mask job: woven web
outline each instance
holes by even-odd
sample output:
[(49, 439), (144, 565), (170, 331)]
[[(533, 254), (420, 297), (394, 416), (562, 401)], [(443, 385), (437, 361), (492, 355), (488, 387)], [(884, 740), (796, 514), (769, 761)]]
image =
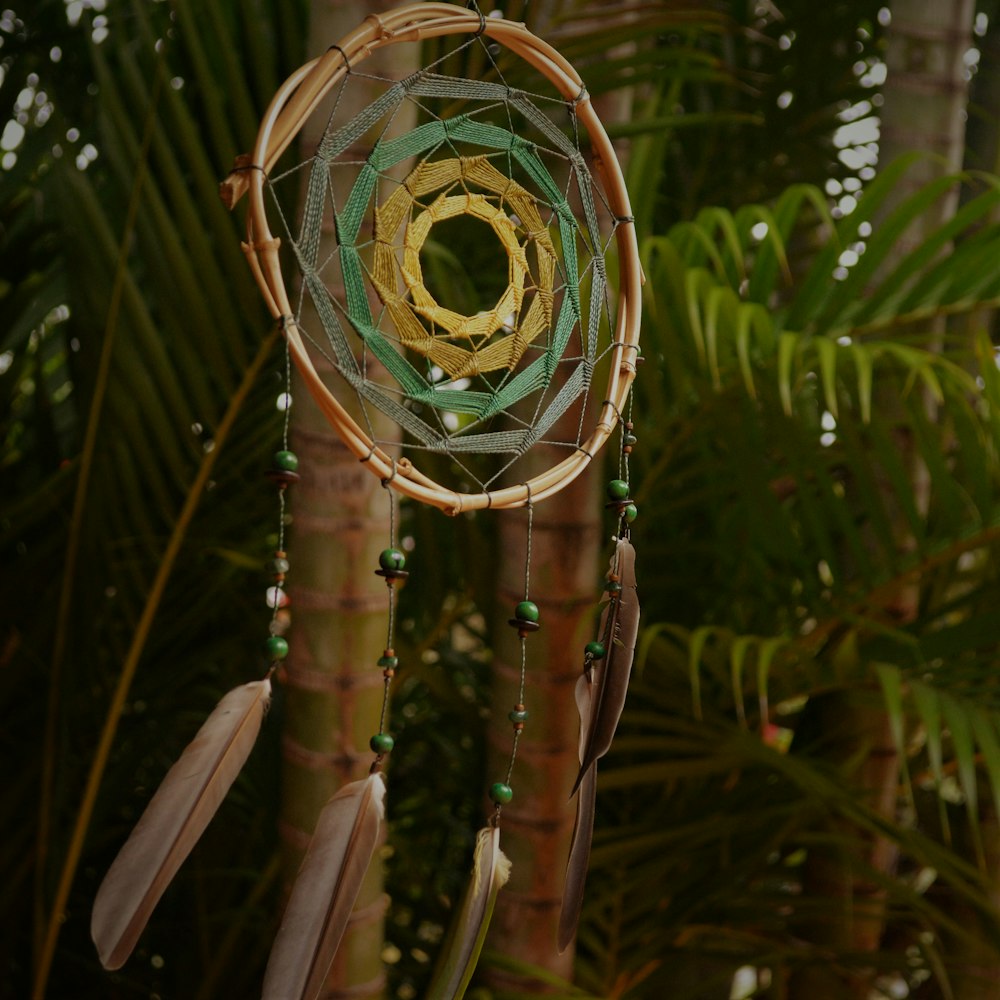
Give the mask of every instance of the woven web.
[[(331, 389), (344, 404), (352, 394), (354, 414), (376, 445), (391, 455), (421, 452), (413, 461), (422, 468), (432, 460), (452, 466), (443, 476), (465, 493), (524, 478), (518, 463), (533, 446), (543, 441), (571, 451), (581, 445), (594, 405), (592, 387), (610, 350), (611, 309), (605, 260), (616, 222), (588, 168), (573, 101), (563, 100), (541, 75), (512, 85), (479, 37), (461, 44), (484, 59), (489, 79), (470, 80), (446, 73), (456, 54), (404, 79), (392, 80), (353, 69), (339, 82), (324, 128), (302, 130), (304, 135), (322, 133), (312, 157), (270, 178), (278, 236), (301, 276), (295, 318), (320, 370), (331, 369)], [(495, 240), (499, 273), (472, 283), (481, 300), (463, 311), (434, 260), (461, 261), (465, 248)], [(351, 115), (345, 112), (374, 90), (378, 95)], [(281, 212), (280, 204), (300, 203), (297, 218)], [(403, 430), (403, 444), (386, 427), (385, 417)], [(469, 224), (455, 240), (454, 220)]]

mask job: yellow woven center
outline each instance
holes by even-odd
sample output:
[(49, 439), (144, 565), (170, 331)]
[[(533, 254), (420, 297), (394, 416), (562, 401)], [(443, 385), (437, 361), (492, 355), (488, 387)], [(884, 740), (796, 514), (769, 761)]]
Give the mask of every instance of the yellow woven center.
[[(493, 167), (486, 156), (421, 162), (389, 198), (375, 209), (372, 282), (394, 324), (402, 344), (424, 356), (454, 379), (504, 369), (513, 369), (529, 345), (551, 326), (556, 258), (553, 245), (531, 193)], [(439, 305), (424, 285), (419, 253), (435, 223), (466, 214), (489, 225), (507, 254), (508, 285), (492, 309), (468, 317)], [(534, 243), (537, 274), (529, 266), (527, 246)], [(394, 242), (405, 219), (401, 260)], [(437, 194), (428, 204), (425, 198)]]

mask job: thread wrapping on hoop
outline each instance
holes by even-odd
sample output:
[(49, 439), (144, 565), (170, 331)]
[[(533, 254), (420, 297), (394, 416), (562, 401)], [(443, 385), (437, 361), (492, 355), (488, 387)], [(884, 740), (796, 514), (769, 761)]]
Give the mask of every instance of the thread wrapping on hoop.
[(337, 44), (332, 44), (328, 46), (327, 51), (337, 51), (343, 59), (345, 66), (345, 73), (349, 75), (352, 71), (350, 60), (341, 46)]
[(480, 38), (485, 32), (487, 24), (485, 16), (476, 0), (468, 0), (466, 7), (478, 15), (480, 22), (479, 27), (473, 35), (473, 38)]

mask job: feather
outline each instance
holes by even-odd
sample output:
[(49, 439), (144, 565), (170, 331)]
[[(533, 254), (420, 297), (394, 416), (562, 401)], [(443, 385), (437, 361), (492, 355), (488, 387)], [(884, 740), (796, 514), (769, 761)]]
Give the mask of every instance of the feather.
[(211, 820), (245, 762), (257, 738), (272, 690), (268, 679), (243, 685), (224, 696), (164, 779), (101, 884), (95, 900), (91, 923), (91, 933), (104, 968), (119, 969), (128, 958), (160, 897)]
[(266, 969), (263, 990), (263, 1000), (311, 1000), (320, 994), (347, 925), (364, 877), (383, 832), (385, 787), (384, 775), (377, 772), (341, 788), (324, 807), (292, 890)]
[(499, 847), (499, 827), (486, 827), (478, 833), (473, 866), (473, 878), (451, 932), (449, 941), (442, 950), (442, 956), (427, 994), (428, 1000), (460, 1000), (469, 984), (485, 939), (498, 891), (508, 881), (511, 864)]
[[(563, 953), (575, 937), (580, 916), (591, 847), (596, 799), (596, 779), (597, 765), (595, 761), (586, 770), (580, 783), (575, 822), (567, 865), (563, 897), (558, 928), (557, 940), (559, 953)], [(584, 674), (578, 679), (575, 692), (581, 723), (579, 754), (582, 763), (585, 750), (585, 736), (590, 719), (592, 696), (590, 675)]]
[(586, 729), (581, 766), (571, 794), (577, 791), (588, 768), (609, 749), (625, 702), (638, 633), (639, 615), (635, 573), (635, 550), (627, 539), (618, 539), (611, 569), (617, 572), (622, 588), (617, 598), (611, 600), (602, 617), (600, 636), (607, 642), (607, 656), (591, 665), (592, 706)]

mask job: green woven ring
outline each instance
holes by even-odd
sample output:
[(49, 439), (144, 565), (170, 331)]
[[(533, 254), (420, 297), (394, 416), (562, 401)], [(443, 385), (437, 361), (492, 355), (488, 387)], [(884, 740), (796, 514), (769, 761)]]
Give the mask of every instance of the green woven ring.
[[(466, 115), (426, 123), (397, 138), (377, 144), (337, 216), (340, 263), (344, 282), (347, 318), (353, 329), (398, 385), (399, 391), (368, 381), (358, 368), (334, 309), (324, 308), (325, 290), (308, 264), (308, 246), (300, 249), (304, 280), (319, 308), (320, 317), (335, 350), (338, 370), (359, 394), (406, 429), (429, 451), (481, 453), (522, 452), (533, 445), (589, 386), (596, 352), (596, 329), (592, 320), (583, 332), (577, 239), (597, 255), (594, 233), (584, 234), (559, 186), (554, 181), (532, 144), (502, 128)], [(405, 159), (424, 156), (442, 146), (452, 151), (456, 142), (498, 151), (521, 168), (540, 191), (537, 200), (551, 210), (559, 231), (563, 299), (543, 350), (520, 371), (503, 376), (494, 388), (469, 390), (435, 388), (378, 327), (371, 313), (357, 241), (380, 175)], [(533, 426), (513, 433), (476, 432), (476, 427), (535, 393), (544, 394), (551, 384), (574, 330), (580, 328), (584, 353), (558, 390), (540, 406)], [(443, 431), (440, 417), (424, 420), (405, 403), (409, 401), (439, 412), (460, 413), (473, 419), (464, 422), (460, 435)], [(591, 308), (603, 300), (606, 283), (603, 267), (592, 267)], [(576, 170), (577, 182), (591, 198), (591, 181), (585, 170)], [(316, 185), (324, 184), (322, 172), (316, 172)]]

